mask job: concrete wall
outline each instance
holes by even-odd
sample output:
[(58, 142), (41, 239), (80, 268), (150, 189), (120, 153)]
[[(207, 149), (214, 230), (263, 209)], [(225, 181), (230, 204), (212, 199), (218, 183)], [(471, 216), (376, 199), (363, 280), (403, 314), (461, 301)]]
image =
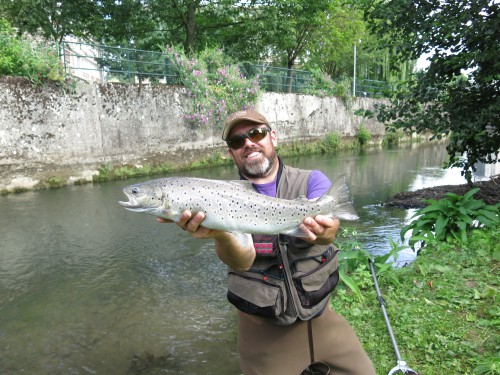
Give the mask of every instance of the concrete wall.
[[(9, 191), (19, 188), (32, 188), (41, 181), (51, 176), (59, 176), (70, 180), (90, 179), (100, 165), (145, 164), (168, 162), (177, 165), (198, 159), (216, 148), (224, 147), (220, 127), (194, 128), (185, 124), (183, 120), (184, 109), (188, 100), (182, 88), (167, 86), (127, 85), (117, 84), (79, 84), (72, 93), (65, 92), (57, 85), (34, 89), (28, 81), (17, 78), (1, 77), (0, 82), (0, 191)], [(351, 108), (347, 108), (342, 100), (334, 97), (322, 98), (307, 95), (266, 93), (257, 104), (257, 109), (266, 115), (272, 126), (277, 129), (279, 142), (320, 138), (331, 131), (346, 136), (354, 136), (361, 122), (373, 135), (382, 135), (385, 127), (374, 120), (366, 120), (354, 115), (353, 111), (359, 108), (369, 109), (372, 105), (372, 100), (365, 98), (356, 98)]]

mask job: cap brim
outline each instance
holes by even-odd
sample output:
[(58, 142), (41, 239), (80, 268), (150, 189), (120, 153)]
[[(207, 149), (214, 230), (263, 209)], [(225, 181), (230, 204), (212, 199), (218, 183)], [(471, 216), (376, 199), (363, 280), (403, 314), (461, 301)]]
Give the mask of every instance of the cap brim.
[(264, 124), (268, 125), (269, 124), (265, 121), (261, 120), (256, 120), (256, 119), (252, 117), (248, 117), (242, 116), (244, 117), (239, 117), (227, 123), (225, 127), (222, 136), (222, 140), (226, 141), (230, 133), (234, 126), (235, 126), (243, 121), (248, 121), (257, 124)]

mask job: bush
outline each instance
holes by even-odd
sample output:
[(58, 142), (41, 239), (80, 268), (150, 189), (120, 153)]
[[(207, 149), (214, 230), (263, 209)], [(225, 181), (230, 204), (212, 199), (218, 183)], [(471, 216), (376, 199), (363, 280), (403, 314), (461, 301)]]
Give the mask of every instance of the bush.
[(362, 146), (366, 145), (370, 140), (371, 138), (371, 135), (369, 131), (362, 125), (360, 125), (357, 135), (357, 139), (361, 147)]
[(500, 204), (492, 205), (487, 205), (481, 200), (477, 200), (473, 198), (474, 195), (480, 188), (474, 188), (462, 196), (452, 193), (446, 193), (444, 198), (438, 201), (434, 200), (423, 200), (430, 205), (417, 211), (412, 217), (413, 221), (400, 232), (402, 240), (407, 232), (411, 231), (411, 237), (408, 243), (413, 249), (418, 242), (424, 243), (432, 241), (445, 241), (457, 240), (462, 242), (467, 240), (467, 232), (471, 229), (479, 226), (492, 227), (499, 224), (499, 217), (498, 215)]
[(322, 72), (321, 70), (314, 68), (310, 70), (311, 76), (308, 87), (306, 88), (305, 93), (321, 97), (334, 96), (339, 97), (345, 101), (351, 103), (352, 101), (352, 89), (351, 91), (352, 82), (350, 78), (344, 78), (334, 81), (329, 75)]
[(331, 152), (336, 151), (339, 149), (341, 142), (341, 138), (339, 134), (335, 133), (329, 133), (322, 142), (322, 148), (323, 152)]
[(7, 20), (0, 18), (0, 75), (19, 76), (27, 78), (33, 83), (39, 84), (46, 80), (61, 82), (64, 81), (64, 69), (61, 62), (55, 47), (38, 42), (23, 40), (16, 36), (15, 32)]
[(199, 53), (197, 57), (188, 58), (180, 48), (169, 47), (166, 51), (167, 55), (174, 65), (182, 83), (187, 88), (190, 99), (191, 111), (185, 115), (185, 119), (191, 124), (197, 126), (212, 126), (221, 124), (230, 113), (240, 110), (252, 108), (255, 104), (261, 92), (258, 82), (258, 76), (253, 80), (246, 79), (240, 71), (238, 65), (232, 63), (225, 57), (220, 49), (207, 49)]

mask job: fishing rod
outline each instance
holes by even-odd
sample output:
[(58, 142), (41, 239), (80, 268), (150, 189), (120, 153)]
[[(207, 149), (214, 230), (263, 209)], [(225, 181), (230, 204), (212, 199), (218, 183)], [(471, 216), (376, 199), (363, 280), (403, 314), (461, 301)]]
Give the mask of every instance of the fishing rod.
[(381, 306), (387, 328), (393, 345), (397, 360), (397, 365), (389, 371), (388, 375), (395, 374), (399, 372), (410, 375), (419, 375), (417, 372), (408, 367), (406, 362), (401, 357), (395, 337), (389, 320), (385, 305), (385, 300), (381, 294), (379, 286), (374, 267), (374, 261), (370, 257), (369, 262), (370, 270), (373, 278), (378, 300)]

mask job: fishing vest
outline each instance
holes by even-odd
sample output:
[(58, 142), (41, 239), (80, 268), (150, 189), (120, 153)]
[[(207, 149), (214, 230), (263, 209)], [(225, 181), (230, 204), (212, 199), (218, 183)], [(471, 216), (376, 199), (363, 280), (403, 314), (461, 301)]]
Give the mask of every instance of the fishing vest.
[[(240, 310), (246, 313), (275, 319), (277, 324), (284, 325), (290, 325), (298, 319), (307, 320), (320, 315), (329, 302), (330, 294), (339, 281), (337, 249), (332, 245), (313, 245), (299, 238), (282, 235), (252, 235), (256, 254), (256, 258), (250, 269), (246, 271), (238, 271), (229, 267), (228, 274), (228, 300)], [(308, 182), (311, 171), (303, 170), (291, 167), (283, 166), (278, 175), (277, 198), (294, 199), (307, 196)]]

